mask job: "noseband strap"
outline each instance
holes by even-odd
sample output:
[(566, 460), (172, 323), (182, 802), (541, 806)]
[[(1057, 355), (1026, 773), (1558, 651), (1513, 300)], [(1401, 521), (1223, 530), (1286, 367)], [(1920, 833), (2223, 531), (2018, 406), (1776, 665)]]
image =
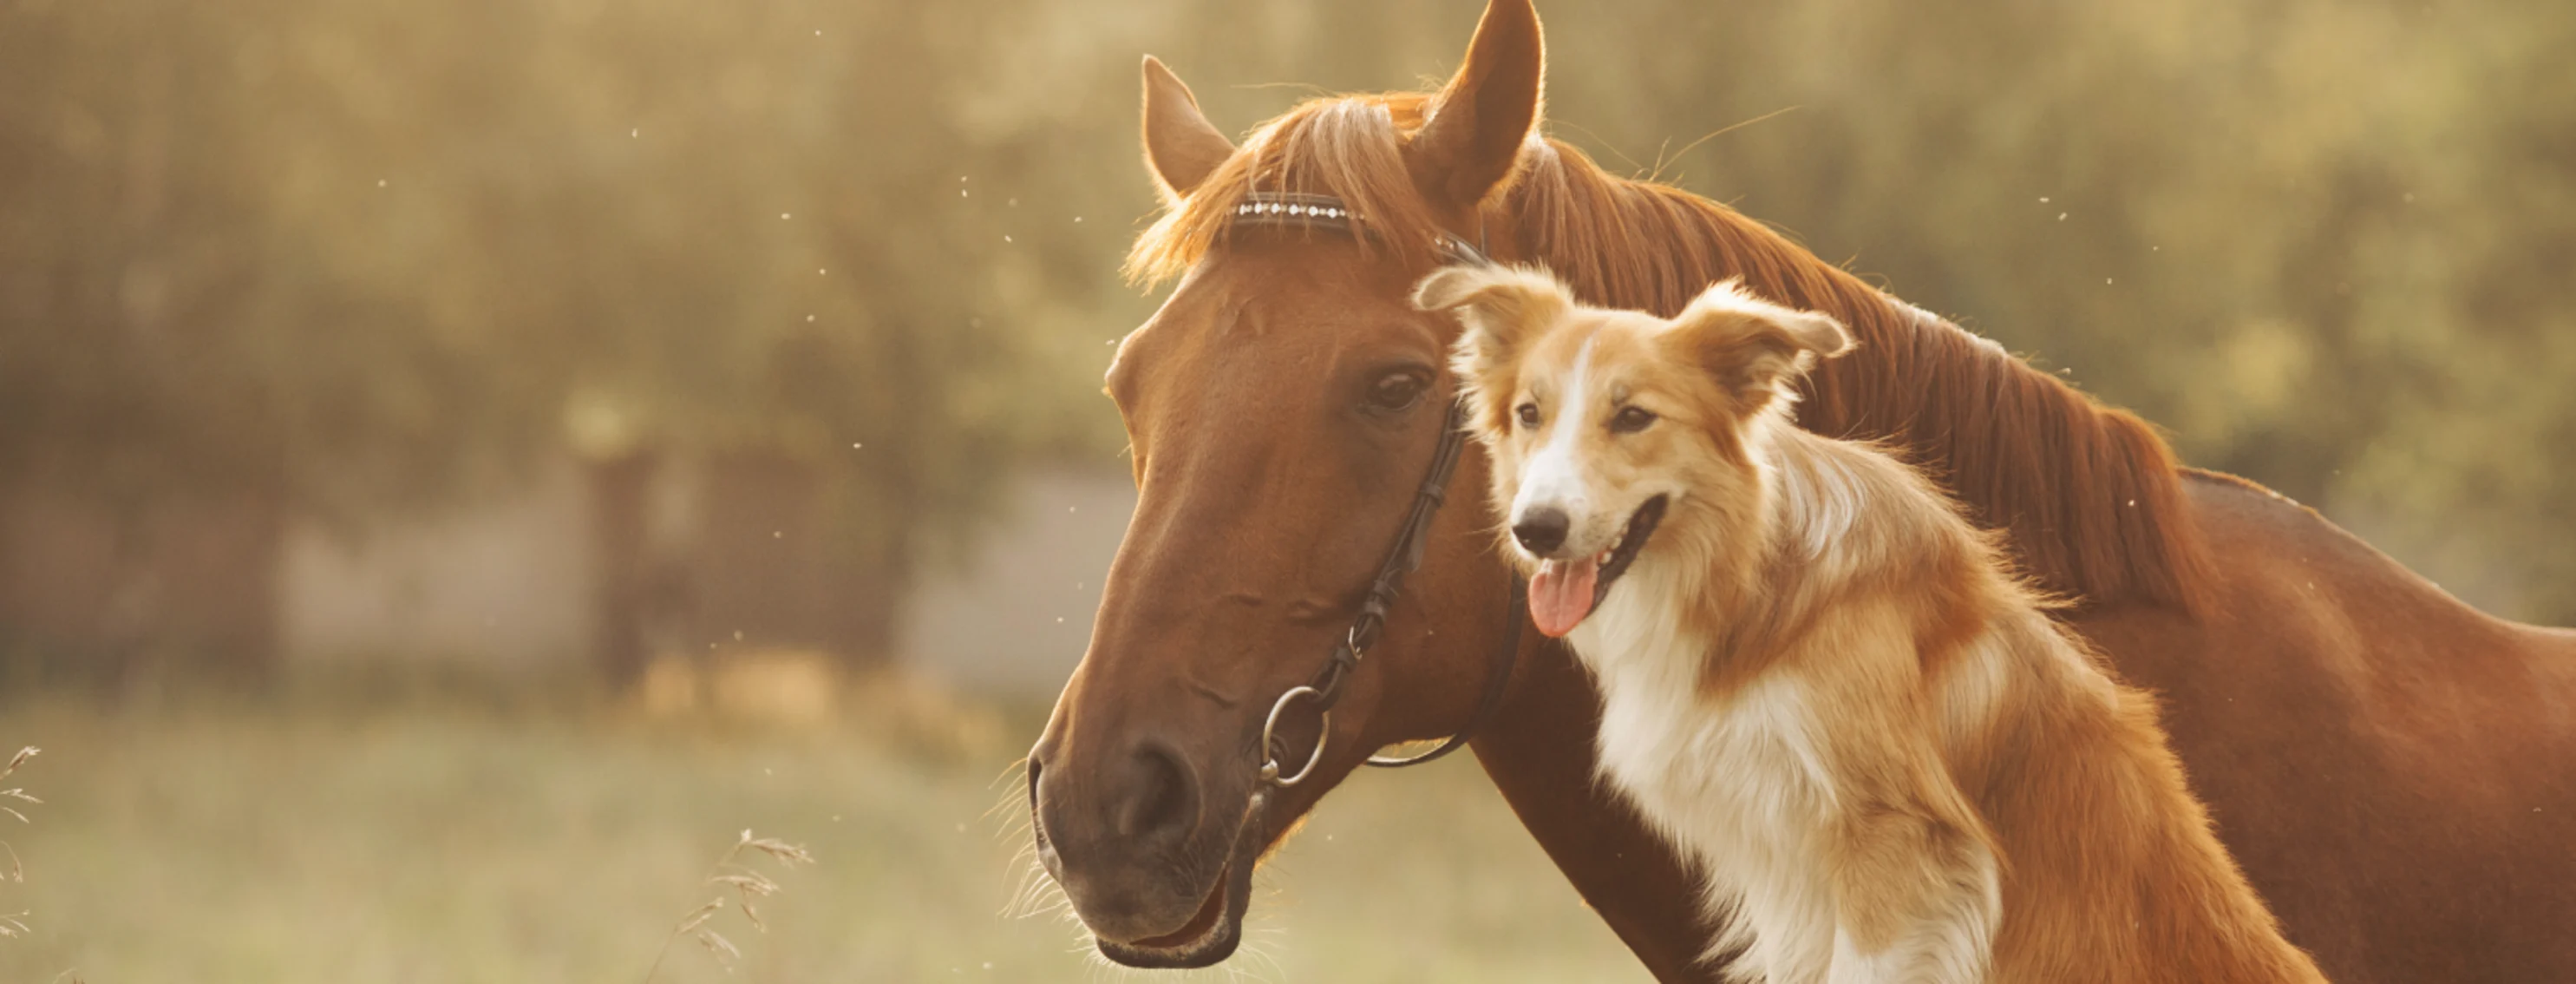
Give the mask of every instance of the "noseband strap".
[[(1266, 717), (1261, 742), (1261, 780), (1285, 788), (1304, 780), (1320, 760), (1330, 731), (1330, 713), (1360, 662), (1378, 642), (1405, 576), (1419, 567), (1426, 551), (1432, 525), (1470, 434), (1464, 399), (1453, 402), (1429, 468), (1392, 547), (1363, 598), (1352, 625), (1313, 679), (1280, 695)], [(1515, 575), (1509, 589), (1509, 622), (1502, 644), (1491, 658), (1480, 703), (1467, 724), (1436, 747), (1413, 757), (1369, 757), (1367, 765), (1390, 768), (1417, 765), (1439, 759), (1462, 747), (1498, 711), (1516, 661), (1526, 587)], [(1367, 230), (1342, 201), (1331, 196), (1281, 193), (1252, 193), (1236, 206), (1232, 222), (1238, 226), (1322, 228), (1363, 236)], [(1274, 731), (1290, 704), (1302, 701), (1314, 704), (1322, 720), (1314, 744), (1294, 774), (1283, 774), (1281, 742)], [(1439, 243), (1442, 258), (1452, 263), (1491, 263), (1481, 249), (1451, 236)]]

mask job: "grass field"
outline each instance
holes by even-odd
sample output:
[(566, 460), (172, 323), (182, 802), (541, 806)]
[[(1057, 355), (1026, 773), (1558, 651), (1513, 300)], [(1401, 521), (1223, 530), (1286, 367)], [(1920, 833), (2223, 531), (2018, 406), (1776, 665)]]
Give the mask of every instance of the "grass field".
[(786, 730), (655, 720), (588, 703), (319, 697), (93, 700), (19, 696), (0, 703), (0, 744), (45, 750), (8, 782), (42, 798), (25, 826), (0, 816), (0, 835), (24, 862), (23, 884), (0, 883), (0, 915), (25, 910), (30, 935), (0, 942), (0, 984), (23, 982), (639, 982), (676, 921), (717, 894), (701, 880), (743, 829), (807, 846), (819, 863), (773, 875), (785, 891), (761, 902), (765, 933), (731, 910), (709, 922), (744, 951), (730, 973), (694, 942), (675, 945), (657, 980), (785, 982), (1177, 980), (1227, 976), (1270, 981), (1635, 981), (1645, 976), (1549, 866), (1466, 756), (1412, 772), (1355, 776), (1263, 876), (1242, 953), (1226, 969), (1194, 975), (1148, 974), (1103, 967), (1061, 915), (1003, 916), (1020, 871), (1021, 832), (1013, 763), (1035, 732), (1034, 717), (943, 711), (937, 720), (892, 725), (863, 708), (858, 722)]

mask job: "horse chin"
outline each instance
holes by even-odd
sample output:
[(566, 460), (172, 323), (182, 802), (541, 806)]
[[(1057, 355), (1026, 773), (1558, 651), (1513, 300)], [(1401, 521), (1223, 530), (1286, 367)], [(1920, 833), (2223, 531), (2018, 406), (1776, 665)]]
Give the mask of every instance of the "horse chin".
[(1123, 942), (1095, 936), (1098, 952), (1115, 963), (1139, 969), (1192, 969), (1212, 966), (1230, 957), (1240, 944), (1242, 921), (1248, 907), (1252, 872), (1259, 863), (1263, 839), (1258, 828), (1266, 798), (1256, 794), (1238, 830), (1229, 861), (1215, 879), (1199, 911), (1181, 928), (1165, 935)]
[(1115, 963), (1138, 969), (1196, 969), (1218, 964), (1232, 955), (1240, 943), (1242, 921), (1249, 896), (1249, 865), (1228, 865), (1197, 914), (1181, 929), (1163, 936), (1123, 943), (1096, 937), (1096, 946), (1101, 954)]

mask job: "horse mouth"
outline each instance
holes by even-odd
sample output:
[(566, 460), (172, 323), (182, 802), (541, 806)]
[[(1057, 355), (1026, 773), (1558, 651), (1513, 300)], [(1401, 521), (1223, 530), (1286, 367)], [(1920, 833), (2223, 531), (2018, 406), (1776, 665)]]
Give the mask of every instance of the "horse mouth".
[(1258, 863), (1261, 844), (1258, 825), (1267, 797), (1256, 793), (1239, 829), (1228, 863), (1220, 870), (1199, 910), (1181, 928), (1164, 935), (1129, 941), (1116, 941), (1095, 935), (1095, 945), (1101, 954), (1117, 964), (1140, 969), (1195, 969), (1213, 965), (1229, 958), (1241, 942), (1241, 924), (1248, 906), (1252, 873)]

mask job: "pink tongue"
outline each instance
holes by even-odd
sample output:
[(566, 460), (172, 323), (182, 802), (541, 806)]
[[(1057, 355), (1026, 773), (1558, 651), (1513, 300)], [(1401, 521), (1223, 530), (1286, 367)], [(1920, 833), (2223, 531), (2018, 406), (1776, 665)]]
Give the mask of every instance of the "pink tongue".
[(1529, 583), (1529, 609), (1536, 628), (1553, 639), (1565, 636), (1587, 616), (1592, 607), (1598, 566), (1593, 558), (1572, 562), (1552, 560), (1544, 562)]

